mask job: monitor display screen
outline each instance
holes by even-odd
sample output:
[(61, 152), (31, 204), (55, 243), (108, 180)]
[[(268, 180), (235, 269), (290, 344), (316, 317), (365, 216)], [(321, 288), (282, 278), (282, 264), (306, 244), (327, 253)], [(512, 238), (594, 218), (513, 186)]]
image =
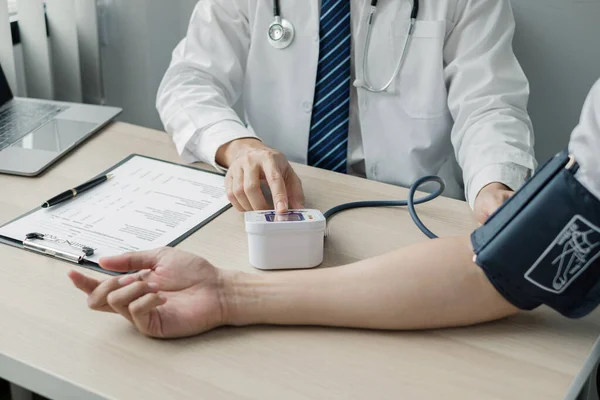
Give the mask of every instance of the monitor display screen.
[(304, 219), (303, 215), (301, 213), (297, 213), (291, 212), (292, 213), (279, 214), (273, 213), (269, 213), (265, 215), (267, 221), (270, 222), (288, 222), (303, 221)]

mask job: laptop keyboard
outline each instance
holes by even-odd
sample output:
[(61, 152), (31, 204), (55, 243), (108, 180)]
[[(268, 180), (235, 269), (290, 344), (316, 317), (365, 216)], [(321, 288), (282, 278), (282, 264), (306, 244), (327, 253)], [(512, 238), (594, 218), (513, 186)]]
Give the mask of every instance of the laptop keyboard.
[(69, 108), (54, 105), (27, 101), (13, 100), (7, 106), (0, 109), (0, 150), (4, 149), (17, 141), (26, 135), (52, 120), (55, 116)]

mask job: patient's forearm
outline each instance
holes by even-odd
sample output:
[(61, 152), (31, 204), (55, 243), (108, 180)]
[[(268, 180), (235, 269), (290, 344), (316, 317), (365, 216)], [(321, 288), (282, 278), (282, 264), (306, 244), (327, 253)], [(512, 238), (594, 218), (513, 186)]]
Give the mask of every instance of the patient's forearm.
[(294, 272), (283, 272), (257, 275), (239, 274), (227, 285), (227, 311), (229, 323), (233, 325), (259, 324), (340, 326), (379, 329), (420, 329), (468, 325), (497, 319), (516, 313), (517, 309), (511, 305), (495, 290), (479, 267), (472, 262), (473, 254), (467, 237), (434, 240), (405, 248), (385, 255), (342, 267)]

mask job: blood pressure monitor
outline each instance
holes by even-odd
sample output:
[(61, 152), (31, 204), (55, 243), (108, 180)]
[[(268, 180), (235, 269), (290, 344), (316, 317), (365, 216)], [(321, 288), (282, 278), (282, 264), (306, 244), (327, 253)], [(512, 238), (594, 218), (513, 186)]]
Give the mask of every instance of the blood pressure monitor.
[(326, 225), (326, 219), (319, 210), (291, 210), (285, 213), (277, 213), (273, 211), (254, 211), (245, 213), (245, 223), (248, 240), (250, 264), (256, 268), (265, 270), (284, 269), (304, 269), (316, 267), (323, 262), (324, 240)]
[[(441, 178), (436, 176), (427, 176), (419, 179), (411, 186), (408, 200), (384, 201), (367, 201), (355, 202), (339, 205), (323, 213), (317, 210), (309, 209), (291, 210), (285, 213), (277, 213), (273, 211), (253, 211), (245, 213), (245, 224), (248, 237), (250, 264), (256, 268), (266, 270), (289, 269), (304, 269), (316, 267), (322, 263), (323, 259), (324, 244), (327, 221), (338, 213), (347, 210), (366, 207), (394, 207), (407, 206), (413, 220), (422, 231), (430, 238), (436, 238), (435, 234), (428, 230), (417, 216), (415, 205), (428, 202), (438, 197), (444, 192), (445, 184)], [(421, 185), (435, 181), (439, 186), (439, 190), (419, 198), (414, 197)]]

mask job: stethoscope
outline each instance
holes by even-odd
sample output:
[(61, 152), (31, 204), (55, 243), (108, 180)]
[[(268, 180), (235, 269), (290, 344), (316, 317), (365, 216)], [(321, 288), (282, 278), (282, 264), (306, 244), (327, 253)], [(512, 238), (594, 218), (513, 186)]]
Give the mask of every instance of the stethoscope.
[(268, 32), (268, 40), (273, 47), (277, 49), (285, 49), (292, 43), (295, 36), (295, 31), (293, 25), (287, 20), (281, 17), (279, 0), (273, 0), (273, 7), (274, 21), (269, 25)]
[[(398, 75), (406, 58), (406, 54), (415, 30), (415, 26), (419, 11), (419, 0), (413, 0), (410, 18), (410, 22), (401, 54), (393, 74), (383, 87), (376, 88), (370, 84), (368, 78), (368, 55), (372, 32), (373, 24), (377, 8), (378, 0), (371, 0), (371, 7), (367, 23), (367, 30), (364, 48), (363, 67), (363, 77), (355, 80), (354, 86), (358, 88), (362, 88), (374, 93), (379, 93), (386, 92), (392, 84)], [(294, 39), (295, 35), (295, 31), (292, 24), (281, 16), (279, 0), (273, 0), (273, 5), (274, 21), (269, 25), (268, 32), (268, 39), (270, 44), (277, 49), (284, 49), (290, 46)], [(345, 2), (350, 0), (341, 0)]]

